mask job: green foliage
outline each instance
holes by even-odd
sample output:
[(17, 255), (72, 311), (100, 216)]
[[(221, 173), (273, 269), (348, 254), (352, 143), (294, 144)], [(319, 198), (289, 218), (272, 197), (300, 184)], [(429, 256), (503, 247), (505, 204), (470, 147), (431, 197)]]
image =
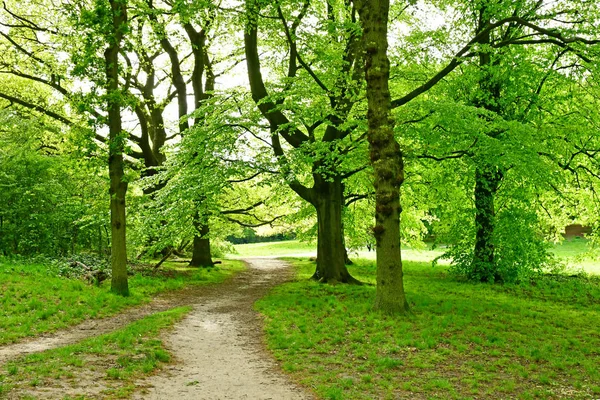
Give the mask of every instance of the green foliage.
[[(472, 281), (479, 282), (499, 282), (512, 283), (524, 281), (535, 278), (546, 272), (552, 272), (561, 268), (560, 263), (555, 259), (550, 251), (551, 245), (539, 232), (539, 225), (536, 213), (519, 207), (507, 207), (495, 216), (496, 224), (491, 242), (494, 247), (496, 260), (495, 264), (473, 265), (474, 255), (474, 238), (471, 227), (462, 225), (456, 226), (442, 239), (447, 239), (452, 245), (439, 259), (452, 259), (451, 272)], [(463, 217), (462, 221), (470, 221)]]
[(98, 232), (106, 222), (105, 216), (95, 208), (98, 189), (105, 190), (102, 177), (95, 175), (84, 160), (77, 160), (70, 155), (68, 145), (63, 144), (57, 127), (42, 120), (34, 120), (24, 114), (5, 110), (0, 115), (0, 125), (4, 128), (0, 133), (0, 188), (0, 202), (5, 205), (0, 211), (0, 254), (18, 254), (25, 255), (44, 254), (52, 256), (69, 254), (96, 245)]
[[(596, 366), (600, 360), (594, 349), (600, 344), (594, 322), (599, 318), (597, 304), (600, 299), (600, 286), (597, 279), (548, 277), (518, 285), (474, 285), (453, 280), (444, 267), (435, 268), (423, 263), (405, 262), (406, 293), (413, 313), (410, 317), (394, 318), (372, 311), (375, 286), (324, 286), (308, 280), (315, 266), (308, 261), (293, 261), (299, 269), (299, 281), (283, 285), (257, 303), (257, 309), (267, 317), (265, 331), (269, 346), (286, 371), (325, 398), (361, 399), (376, 398), (482, 398), (489, 397), (540, 398), (561, 398), (565, 392), (572, 399), (588, 399), (596, 389), (600, 376)], [(375, 263), (362, 261), (351, 267), (351, 274), (364, 282), (374, 283), (375, 279)]]

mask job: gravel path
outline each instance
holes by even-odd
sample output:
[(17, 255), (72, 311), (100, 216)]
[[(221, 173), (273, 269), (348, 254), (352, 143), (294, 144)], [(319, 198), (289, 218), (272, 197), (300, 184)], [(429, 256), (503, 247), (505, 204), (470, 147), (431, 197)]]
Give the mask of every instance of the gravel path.
[(194, 304), (194, 309), (165, 339), (166, 344), (175, 356), (176, 363), (163, 370), (159, 375), (151, 377), (140, 383), (140, 389), (133, 398), (138, 399), (273, 399), (279, 400), (312, 399), (311, 395), (301, 388), (293, 385), (286, 377), (264, 347), (262, 327), (260, 316), (253, 309), (254, 302), (265, 295), (274, 286), (290, 279), (290, 272), (285, 263), (279, 260), (257, 259), (246, 259), (250, 269), (239, 274), (227, 283), (213, 287), (215, 291)]

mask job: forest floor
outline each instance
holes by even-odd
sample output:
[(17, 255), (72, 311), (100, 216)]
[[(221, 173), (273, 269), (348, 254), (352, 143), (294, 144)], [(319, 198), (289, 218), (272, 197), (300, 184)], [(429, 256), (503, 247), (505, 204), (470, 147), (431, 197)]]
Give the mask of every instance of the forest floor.
[[(4, 391), (0, 391), (0, 398), (15, 399), (46, 399), (131, 397), (139, 399), (244, 399), (302, 399), (313, 398), (305, 390), (292, 384), (267, 352), (263, 339), (262, 318), (253, 308), (254, 302), (266, 295), (271, 288), (293, 278), (293, 272), (280, 260), (248, 259), (248, 268), (222, 284), (200, 287), (194, 286), (160, 295), (152, 303), (130, 309), (116, 316), (99, 320), (90, 320), (71, 328), (0, 347), (0, 368), (9, 372), (6, 376), (0, 376), (0, 387), (4, 385)], [(122, 336), (137, 336), (140, 331), (138, 343), (120, 343), (115, 347), (140, 347), (133, 356), (120, 356), (117, 350), (105, 360), (97, 360), (100, 356), (88, 350), (97, 346), (90, 340), (120, 341)], [(145, 360), (141, 368), (145, 373), (127, 375), (128, 367), (141, 358), (170, 360), (158, 346), (175, 356), (173, 360), (155, 374), (147, 375), (156, 365)], [(153, 316), (159, 318), (174, 309), (174, 314), (166, 317), (168, 321), (152, 320)], [(142, 340), (142, 334), (150, 330), (154, 327), (150, 340)], [(157, 330), (157, 326), (167, 327), (174, 323), (174, 329)], [(118, 389), (114, 383), (120, 380), (127, 386)], [(54, 361), (62, 367), (47, 371)], [(136, 324), (143, 325), (146, 320), (147, 328), (129, 328)], [(191, 311), (176, 308), (183, 305), (191, 307)], [(73, 354), (82, 357), (72, 361)], [(144, 365), (152, 365), (145, 370)]]

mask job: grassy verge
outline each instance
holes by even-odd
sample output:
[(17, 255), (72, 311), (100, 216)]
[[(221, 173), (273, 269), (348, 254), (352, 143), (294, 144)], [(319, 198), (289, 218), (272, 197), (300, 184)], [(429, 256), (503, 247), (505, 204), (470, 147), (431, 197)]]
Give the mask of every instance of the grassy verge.
[(201, 285), (221, 282), (244, 267), (240, 261), (225, 261), (221, 266), (208, 269), (196, 269), (182, 268), (174, 264), (165, 265), (157, 272), (139, 272), (130, 278), (131, 296), (124, 298), (110, 293), (110, 282), (105, 282), (99, 287), (94, 286), (80, 280), (69, 279), (57, 276), (50, 266), (39, 264), (22, 264), (8, 263), (0, 261), (0, 345), (12, 342), (27, 336), (32, 336), (70, 326), (90, 318), (100, 318), (115, 314), (127, 307), (150, 301), (153, 295), (163, 291), (179, 289), (189, 284)]
[[(406, 262), (405, 280), (413, 315), (409, 317), (388, 317), (372, 311), (375, 286), (321, 285), (304, 279), (280, 287), (257, 303), (257, 308), (265, 315), (268, 344), (286, 371), (327, 399), (501, 399), (508, 398), (531, 399), (581, 399), (600, 398), (600, 333), (597, 328), (600, 317), (600, 284), (597, 279), (584, 280), (566, 279), (562, 282), (546, 279), (529, 286), (476, 285), (458, 282), (447, 275), (443, 267), (432, 268), (428, 264)], [(364, 282), (374, 282), (375, 269), (372, 261), (362, 261), (351, 267), (351, 272)], [(294, 261), (302, 278), (308, 278), (315, 267), (307, 261)]]
[(170, 359), (169, 353), (164, 349), (162, 343), (158, 338), (160, 331), (171, 326), (180, 319), (190, 310), (186, 306), (155, 314), (135, 322), (123, 329), (112, 333), (85, 340), (77, 344), (35, 354), (8, 363), (0, 373), (0, 398), (11, 395), (23, 399), (34, 399), (31, 390), (58, 398), (87, 398), (85, 397), (120, 398), (128, 396), (135, 388), (133, 382), (142, 376), (151, 372)]

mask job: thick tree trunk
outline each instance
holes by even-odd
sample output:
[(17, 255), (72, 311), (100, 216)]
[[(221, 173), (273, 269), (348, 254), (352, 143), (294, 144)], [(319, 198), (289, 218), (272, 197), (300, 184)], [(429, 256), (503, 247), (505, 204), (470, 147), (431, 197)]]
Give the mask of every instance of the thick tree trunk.
[(343, 186), (339, 178), (331, 182), (325, 181), (321, 182), (313, 188), (315, 195), (315, 200), (314, 205), (317, 212), (318, 231), (317, 258), (317, 266), (313, 278), (321, 282), (334, 283), (359, 283), (348, 272), (345, 261), (345, 250), (343, 236), (342, 214), (343, 204)]
[(193, 223), (196, 229), (193, 241), (193, 249), (192, 258), (189, 264), (190, 267), (208, 267), (214, 265), (211, 254), (210, 244), (210, 240), (208, 237), (210, 230), (208, 225), (198, 222)]
[(391, 99), (388, 85), (389, 77), (389, 61), (387, 55), (387, 25), (389, 10), (389, 0), (375, 1), (360, 0), (356, 2), (363, 28), (363, 37), (366, 54), (366, 64), (365, 68), (367, 87), (368, 111), (368, 139), (370, 147), (370, 157), (375, 176), (374, 184), (376, 195), (376, 225), (373, 229), (376, 240), (377, 256), (377, 284), (375, 308), (389, 314), (408, 312), (408, 304), (405, 297), (400, 245), (400, 216), (401, 212), (399, 190), (404, 178), (404, 170), (401, 150), (393, 131), (394, 123), (391, 116)]
[(127, 184), (124, 180), (124, 164), (123, 160), (124, 142), (120, 109), (120, 97), (118, 93), (118, 80), (119, 76), (118, 61), (118, 56), (123, 33), (123, 26), (127, 21), (127, 6), (125, 0), (110, 0), (113, 20), (113, 32), (109, 46), (105, 52), (105, 58), (106, 66), (109, 132), (109, 160), (110, 194), (111, 228), (111, 257), (112, 275), (111, 290), (117, 294), (125, 296), (129, 295), (127, 271), (126, 230), (126, 209), (125, 198), (127, 190)]
[(479, 167), (476, 169), (474, 194), (476, 213), (475, 217), (476, 231), (476, 237), (471, 272), (471, 278), (487, 282), (497, 281), (500, 277), (497, 272), (494, 253), (495, 249), (493, 239), (495, 223), (495, 208), (494, 201), (497, 190), (502, 177), (500, 172), (496, 171), (494, 167), (485, 168)]

